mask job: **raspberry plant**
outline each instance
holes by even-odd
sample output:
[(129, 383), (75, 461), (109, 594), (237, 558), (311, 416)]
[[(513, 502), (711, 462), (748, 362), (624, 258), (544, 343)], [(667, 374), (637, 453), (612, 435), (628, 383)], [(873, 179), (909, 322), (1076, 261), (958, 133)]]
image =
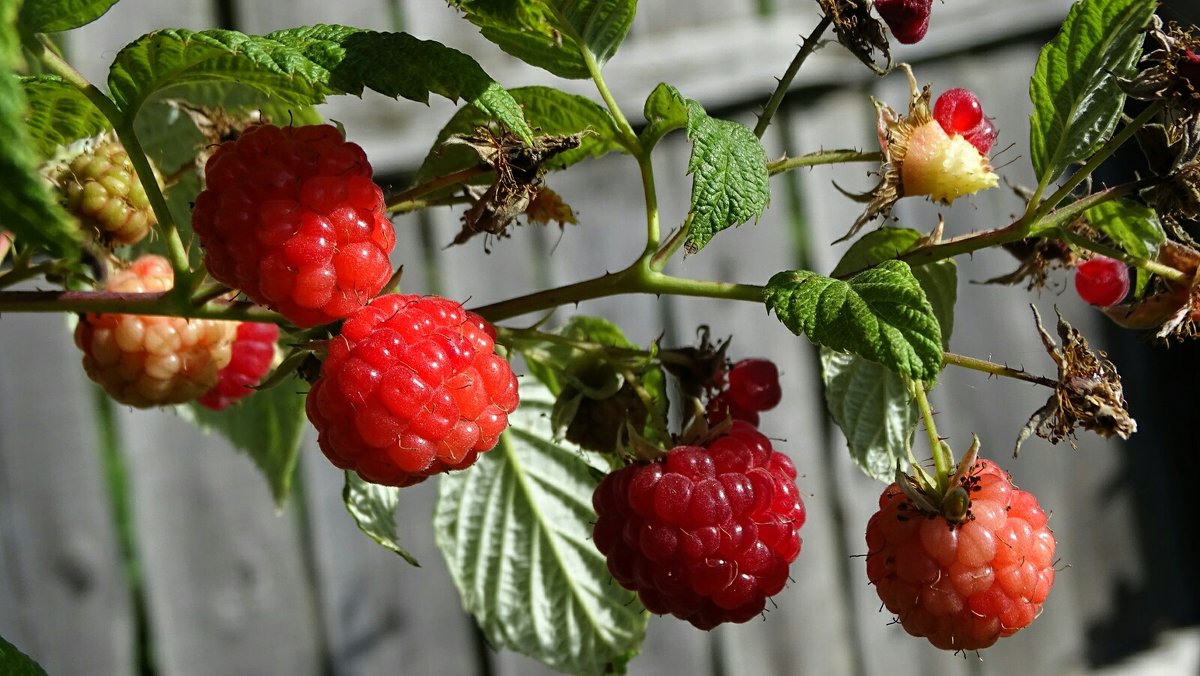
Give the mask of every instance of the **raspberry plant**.
[[(619, 108), (603, 71), (635, 20), (637, 1), (449, 1), (498, 48), (562, 78), (592, 81), (595, 98), (543, 87), (505, 89), (464, 53), (403, 33), (321, 24), (258, 35), (165, 28), (139, 38), (115, 54), (106, 84), (90, 83), (60, 54), (55, 36), (101, 17), (114, 0), (6, 3), (0, 20), (0, 53), (11, 73), (0, 80), (0, 128), (7, 143), (0, 165), (0, 313), (57, 312), (75, 314), (84, 367), (116, 400), (136, 406), (177, 405), (196, 423), (224, 433), (259, 464), (278, 502), (287, 498), (306, 416), (317, 427), (321, 449), (345, 474), (345, 502), (364, 533), (411, 562), (393, 531), (397, 490), (435, 476), (440, 485), (434, 527), (450, 571), (488, 640), (576, 674), (620, 671), (641, 645), (649, 613), (675, 614), (702, 629), (761, 616), (800, 554), (804, 449), (768, 440), (755, 430), (760, 414), (786, 404), (771, 357), (742, 358), (701, 330), (697, 345), (633, 344), (612, 321), (568, 313), (579, 301), (625, 294), (681, 295), (759, 304), (788, 328), (819, 346), (829, 411), (848, 439), (851, 461), (885, 485), (878, 515), (865, 525), (867, 578), (905, 629), (946, 650), (978, 650), (1030, 624), (1047, 602), (1054, 575), (1054, 542), (1043, 508), (973, 446), (960, 462), (937, 434), (927, 394), (947, 365), (1025, 380), (1052, 390), (1017, 438), (1071, 439), (1079, 428), (1124, 439), (1135, 430), (1115, 369), (1060, 315), (1054, 339), (1036, 315), (1030, 319), (1058, 370), (1051, 378), (949, 351), (959, 261), (984, 248), (1004, 247), (1020, 258), (1017, 272), (995, 281), (1043, 287), (1059, 267), (1076, 267), (1081, 293), (1115, 322), (1167, 342), (1193, 338), (1200, 250), (1188, 227), (1199, 215), (1195, 66), (1198, 41), (1191, 28), (1161, 24), (1153, 0), (1080, 0), (1031, 73), (1030, 157), (1037, 184), (1013, 189), (1013, 220), (957, 237), (886, 220), (903, 197), (948, 203), (1000, 185), (994, 142), (1024, 131), (995, 128), (984, 93), (922, 80), (890, 54), (889, 39), (914, 43), (936, 28), (930, 1), (815, 0), (822, 13), (752, 128), (719, 118), (666, 82), (649, 91), (640, 120)], [(641, 180), (646, 222), (619, 235), (644, 240), (642, 252), (622, 270), (478, 307), (429, 295), (393, 268), (414, 253), (397, 247), (389, 215), (462, 204), (462, 229), (453, 243), (495, 250), (524, 223), (575, 222), (573, 210), (543, 184), (545, 176), (607, 153), (626, 154)], [(858, 198), (867, 205), (844, 237), (855, 239), (834, 270), (771, 270), (758, 285), (668, 274), (667, 262), (737, 238), (733, 228), (759, 217), (770, 202), (772, 176), (806, 167), (849, 162), (870, 164), (879, 184)], [(908, 101), (875, 101), (879, 147), (785, 154), (760, 142), (799, 68), (829, 34), (881, 77), (907, 77)], [(439, 133), (411, 186), (384, 193), (351, 129), (323, 123), (312, 106), (366, 89), (421, 102), (433, 94), (464, 103)], [(676, 131), (690, 140), (691, 201), (681, 223), (661, 223), (652, 150)], [(1146, 153), (1147, 171), (1133, 182), (1098, 187), (1089, 180), (1105, 160), (1136, 137)], [(1094, 295), (1091, 267), (1135, 269), (1134, 290)], [(187, 143), (162, 139), (181, 109), (196, 124)], [(492, 545), (498, 541), (542, 543), (554, 561)], [(923, 420), (933, 461), (923, 463), (913, 437)], [(535, 602), (569, 587), (567, 603)], [(268, 437), (260, 431), (264, 419), (284, 431)]]

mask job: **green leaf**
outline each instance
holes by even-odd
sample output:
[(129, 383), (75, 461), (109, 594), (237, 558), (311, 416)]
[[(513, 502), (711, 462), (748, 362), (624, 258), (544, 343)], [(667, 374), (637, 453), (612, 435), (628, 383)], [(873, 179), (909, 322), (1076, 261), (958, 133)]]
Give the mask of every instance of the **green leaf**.
[(308, 424), (304, 409), (305, 397), (292, 383), (284, 383), (271, 389), (259, 391), (223, 411), (213, 411), (193, 403), (179, 408), (181, 414), (206, 431), (218, 433), (227, 438), (233, 446), (249, 455), (262, 472), (270, 487), (277, 505), (282, 506), (289, 494), (302, 438)]
[(171, 86), (201, 82), (237, 82), (294, 105), (315, 105), (331, 94), (360, 94), (366, 87), (388, 96), (427, 102), (430, 94), (439, 94), (451, 100), (465, 99), (500, 121), (527, 141), (531, 133), (516, 102), (467, 55), (433, 41), (424, 41), (402, 33), (381, 33), (339, 26), (323, 25), (279, 31), (265, 36), (250, 36), (227, 30), (190, 31), (170, 28), (148, 34), (122, 49), (110, 69), (109, 88), (119, 107), (131, 117), (152, 93)]
[(6, 676), (46, 676), (45, 670), (33, 660), (0, 636), (0, 672)]
[[(1156, 257), (1159, 246), (1165, 242), (1166, 234), (1153, 208), (1131, 200), (1115, 200), (1102, 203), (1088, 209), (1082, 214), (1091, 226), (1114, 240), (1118, 247), (1135, 256), (1152, 260)], [(1150, 278), (1150, 274), (1145, 270), (1137, 269), (1136, 295), (1140, 296)]]
[(954, 325), (954, 312), (957, 296), (957, 266), (955, 260), (948, 259), (913, 267), (912, 274), (920, 285), (930, 304), (939, 326), (943, 350), (948, 348)]
[(759, 217), (767, 206), (770, 196), (766, 153), (759, 140), (749, 128), (739, 123), (709, 117), (697, 102), (688, 99), (688, 117), (687, 134), (693, 145), (687, 172), (693, 176), (691, 203), (692, 224), (685, 246), (690, 253), (695, 253), (705, 246), (717, 232)]
[(629, 31), (636, 12), (636, 0), (450, 0), (450, 4), (461, 10), (469, 21), (480, 27), (482, 35), (513, 56), (564, 78), (583, 79), (592, 77), (584, 55), (586, 50), (600, 67), (613, 56)]
[(550, 426), (551, 396), (542, 386), (523, 385), (520, 405), (496, 449), (482, 455), (474, 467), (442, 476), (434, 519), (437, 541), (468, 611), (473, 614), (492, 647), (513, 649), (568, 673), (601, 674), (642, 645), (648, 616), (635, 596), (612, 581), (603, 557), (591, 542), (591, 523), (596, 519), (590, 498), (598, 482), (596, 469), (605, 470), (605, 464), (573, 447), (552, 443)]
[(908, 265), (901, 261), (890, 260), (857, 275), (846, 282), (821, 276), (809, 271), (787, 271), (776, 274), (767, 282), (765, 304), (793, 333), (806, 335), (815, 343), (839, 351), (852, 353), (882, 364), (891, 370), (915, 379), (934, 380), (942, 368), (941, 335), (938, 322), (929, 301)]
[(374, 484), (364, 481), (354, 471), (346, 471), (343, 498), (345, 506), (356, 522), (359, 529), (382, 547), (397, 554), (410, 564), (419, 567), (418, 561), (399, 545), (396, 535), (396, 527), (395, 514), (398, 503), (399, 488)]
[(118, 0), (27, 0), (22, 4), (19, 21), (22, 29), (30, 33), (65, 31), (85, 25), (97, 19), (108, 11)]
[(906, 469), (908, 448), (919, 418), (919, 412), (903, 379), (883, 366), (860, 357), (821, 348), (821, 367), (826, 403), (834, 420), (845, 436), (853, 460), (867, 475), (885, 483), (892, 483), (896, 469)]
[(30, 136), (42, 159), (51, 158), (58, 147), (67, 145), (78, 140), (95, 136), (112, 127), (106, 117), (75, 87), (52, 75), (21, 77), (22, 88), (29, 107), (27, 124)]
[(1040, 185), (1044, 186), (1058, 177), (1066, 168), (1087, 158), (1107, 140), (1118, 122), (1125, 98), (1116, 83), (1116, 78), (1129, 76), (1141, 52), (1142, 33), (1157, 5), (1156, 0), (1083, 0), (1072, 7), (1057, 36), (1042, 49), (1030, 85), (1030, 94), (1034, 109), (1030, 127), (1030, 145), (1032, 164)]
[(39, 159), (36, 145), (25, 124), (30, 112), (22, 92), (22, 86), (16, 73), (22, 65), (20, 40), (15, 27), (19, 4), (12, 2), (0, 3), (0, 124), (0, 138), (5, 146), (0, 156), (0, 214), (4, 215), (0, 227), (13, 233), (15, 238), (56, 256), (64, 257), (76, 255), (80, 247), (81, 231), (52, 195), (47, 184), (38, 174)]
[(652, 148), (667, 132), (686, 127), (689, 119), (687, 101), (674, 87), (661, 82), (649, 95), (644, 105), (643, 114), (648, 124), (639, 136), (645, 148)]
[[(623, 150), (616, 124), (607, 110), (586, 97), (567, 93), (548, 87), (535, 86), (508, 90), (522, 109), (527, 123), (540, 134), (553, 135), (580, 135), (579, 147), (559, 153), (543, 165), (552, 170), (560, 170), (586, 159), (603, 155), (609, 152)], [(458, 111), (441, 130), (418, 172), (416, 182), (420, 183), (477, 165), (479, 161), (478, 154), (461, 144), (445, 144), (452, 136), (473, 134), (477, 127), (485, 125), (490, 118), (477, 108), (467, 107)]]
[(887, 260), (893, 259), (906, 252), (919, 242), (922, 236), (917, 230), (885, 226), (869, 232), (857, 240), (849, 247), (831, 273), (830, 277), (841, 277), (867, 269)]

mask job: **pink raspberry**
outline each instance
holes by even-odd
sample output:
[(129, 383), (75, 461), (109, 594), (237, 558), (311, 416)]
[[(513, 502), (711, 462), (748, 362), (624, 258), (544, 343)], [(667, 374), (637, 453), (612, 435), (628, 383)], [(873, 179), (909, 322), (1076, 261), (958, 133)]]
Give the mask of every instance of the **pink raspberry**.
[(328, 125), (284, 127), (261, 125), (247, 129), (237, 140), (221, 144), (205, 166), (206, 189), (196, 198), (192, 225), (205, 251), (205, 263), (213, 278), (246, 294), (251, 300), (274, 309), (298, 326), (313, 326), (345, 318), (364, 305), (385, 286), (393, 271), (388, 257), (396, 242), (393, 227), (384, 210), (382, 191), (371, 180), (372, 168), (360, 146), (346, 141), (335, 127)]
[(606, 476), (594, 492), (593, 503), (598, 517), (593, 529), (594, 544), (607, 558), (608, 568), (619, 585), (636, 592), (647, 609), (656, 614), (671, 613), (705, 631), (725, 622), (746, 622), (762, 613), (767, 599), (784, 589), (790, 565), (801, 549), (799, 531), (807, 515), (795, 483), (796, 471), (789, 458), (773, 449), (770, 441), (749, 424), (735, 419), (729, 432), (705, 446), (676, 446), (657, 462), (627, 466)]
[(330, 340), (320, 376), (307, 395), (306, 414), (319, 432), (318, 445), (335, 466), (356, 471), (365, 481), (394, 486), (413, 485), (436, 473), (465, 468), (475, 462), (479, 453), (493, 449), (518, 403), (517, 381), (507, 360), (494, 353), (494, 331), (481, 317), (463, 309), (458, 303), (440, 297), (390, 294), (377, 298), (345, 320), (340, 335)]
[(211, 389), (198, 399), (199, 404), (213, 410), (220, 411), (253, 393), (254, 389), (270, 370), (274, 359), (276, 342), (279, 336), (279, 327), (273, 324), (257, 322), (243, 322), (238, 325), (236, 338), (232, 346), (232, 355), (229, 364), (219, 372), (217, 382)]

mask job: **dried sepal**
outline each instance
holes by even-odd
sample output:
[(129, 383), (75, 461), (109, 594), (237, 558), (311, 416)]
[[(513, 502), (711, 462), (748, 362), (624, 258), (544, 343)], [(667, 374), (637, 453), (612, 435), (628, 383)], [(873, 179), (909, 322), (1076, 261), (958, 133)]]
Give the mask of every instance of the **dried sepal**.
[[(864, 64), (881, 76), (891, 70), (893, 64), (886, 32), (881, 22), (872, 15), (871, 10), (873, 3), (869, 0), (817, 0), (825, 15), (830, 18), (834, 30), (840, 43)], [(876, 54), (881, 55), (884, 62), (883, 66), (876, 64)]]
[(1039, 290), (1047, 286), (1051, 272), (1057, 269), (1074, 267), (1078, 261), (1078, 257), (1065, 243), (1058, 239), (1043, 237), (1032, 237), (1001, 245), (1003, 249), (1015, 257), (1019, 262), (1018, 268), (1009, 273), (984, 280), (984, 284), (997, 284), (1016, 285), (1024, 282), (1028, 291)]
[(1044, 327), (1037, 309), (1031, 305), (1037, 329), (1047, 352), (1058, 366), (1058, 385), (1046, 404), (1034, 413), (1019, 434), (1014, 450), (1014, 456), (1018, 453), (1022, 443), (1035, 434), (1055, 445), (1067, 438), (1074, 448), (1075, 428), (1084, 428), (1108, 439), (1114, 435), (1126, 440), (1136, 430), (1136, 422), (1127, 411), (1120, 377), (1114, 365), (1106, 359), (1104, 353), (1093, 351), (1084, 336), (1058, 313), (1057, 332), (1062, 344), (1060, 348)]
[(1173, 21), (1164, 28), (1162, 20), (1154, 15), (1147, 34), (1156, 46), (1144, 54), (1139, 64), (1139, 71), (1133, 78), (1118, 78), (1118, 84), (1127, 95), (1137, 99), (1165, 102), (1168, 121), (1176, 121), (1195, 117), (1200, 110), (1200, 37), (1193, 34), (1193, 27), (1183, 27)]

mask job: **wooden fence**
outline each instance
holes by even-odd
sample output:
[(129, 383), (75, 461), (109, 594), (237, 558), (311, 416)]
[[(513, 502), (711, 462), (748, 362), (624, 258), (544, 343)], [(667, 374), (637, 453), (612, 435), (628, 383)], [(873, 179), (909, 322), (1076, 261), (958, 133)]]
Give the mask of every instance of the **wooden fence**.
[[(430, 520), (435, 482), (404, 490), (398, 514), (400, 539), (425, 566), (412, 569), (360, 535), (341, 503), (341, 477), (307, 440), (299, 466), (300, 485), (287, 509), (277, 512), (253, 464), (218, 438), (200, 434), (172, 413), (119, 410), (110, 421), (84, 376), (63, 317), (5, 315), (0, 330), (0, 634), (38, 660), (52, 674), (524, 675), (548, 672), (523, 656), (489, 650), (465, 614), (434, 544)], [(785, 377), (785, 405), (764, 418), (764, 428), (795, 461), (810, 514), (792, 581), (764, 620), (704, 633), (671, 619), (653, 619), (644, 651), (630, 666), (633, 674), (1074, 674), (1094, 667), (1096, 626), (1137, 633), (1136, 617), (1121, 617), (1122, 590), (1138, 590), (1169, 567), (1144, 557), (1146, 537), (1172, 537), (1172, 514), (1156, 516), (1158, 534), (1146, 532), (1134, 494), (1114, 490), (1125, 466), (1123, 445), (1083, 436), (1076, 451), (1035, 441), (1006, 466), (1051, 512), (1064, 569), (1037, 625), (976, 657), (951, 657), (905, 635), (884, 611), (865, 579), (863, 529), (881, 488), (847, 461), (844, 442), (825, 417), (814, 350), (754, 306), (675, 298), (623, 297), (582, 303), (579, 312), (613, 318), (637, 341), (691, 342), (699, 324), (733, 338), (734, 355), (771, 355)], [(407, 289), (437, 290), (472, 306), (621, 268), (639, 252), (640, 184), (629, 158), (612, 155), (548, 179), (580, 215), (579, 226), (521, 229), (486, 256), (479, 244), (443, 249), (458, 229), (458, 215), (447, 210), (397, 219), (396, 262), (404, 265)], [(734, 0), (679, 3), (643, 0), (634, 33), (606, 71), (622, 105), (635, 112), (655, 82), (669, 81), (713, 110), (747, 122), (817, 18), (812, 2)], [(409, 32), (471, 52), (507, 87), (553, 80), (498, 53), (439, 0), (176, 2), (126, 0), (68, 42), (72, 56), (98, 82), (118, 47), (156, 26), (206, 28), (225, 20), (250, 33), (321, 21), (387, 29), (398, 14)], [(1063, 0), (960, 0), (935, 7), (934, 39), (897, 53), (917, 63), (920, 80), (979, 89), (1001, 132), (999, 161), (1013, 182), (1029, 181), (1024, 136), (1029, 110), (1026, 88), (1040, 42), (1067, 11)], [(828, 272), (844, 248), (827, 245), (844, 232), (857, 210), (831, 187), (869, 188), (864, 166), (796, 172), (773, 180), (773, 206), (759, 222), (720, 236), (705, 251), (670, 265), (687, 276), (763, 283), (769, 274), (804, 263)], [(810, 62), (765, 142), (770, 155), (874, 143), (869, 94), (902, 105), (907, 99), (902, 76), (875, 81), (838, 47), (831, 45)], [(1053, 373), (1033, 328), (1028, 294), (1019, 289), (971, 284), (1014, 267), (1004, 253), (990, 252), (962, 261), (953, 350)], [(995, 456), (1005, 458), (1017, 431), (1046, 395), (1028, 385), (950, 370), (933, 395), (941, 431), (959, 448), (976, 432)], [(418, 163), (452, 107), (439, 101), (425, 106), (370, 96), (336, 102), (327, 109), (372, 156), (383, 174), (401, 175)], [(928, 230), (942, 213), (956, 233), (1003, 223), (1018, 205), (1006, 190), (994, 190), (948, 208), (903, 203), (896, 213), (905, 225)], [(655, 155), (665, 224), (679, 223), (687, 207), (686, 143), (672, 136)], [(1186, 673), (1200, 662), (1200, 637), (1184, 632), (1153, 658), (1103, 673), (1148, 673), (1154, 658), (1170, 673)], [(1046, 315), (1056, 306), (1100, 344), (1095, 313), (1050, 290), (1036, 300)], [(1176, 568), (1160, 588), (1193, 595), (1195, 571)], [(112, 459), (124, 466), (124, 485), (112, 482)], [(1004, 33), (978, 50), (977, 35)]]

